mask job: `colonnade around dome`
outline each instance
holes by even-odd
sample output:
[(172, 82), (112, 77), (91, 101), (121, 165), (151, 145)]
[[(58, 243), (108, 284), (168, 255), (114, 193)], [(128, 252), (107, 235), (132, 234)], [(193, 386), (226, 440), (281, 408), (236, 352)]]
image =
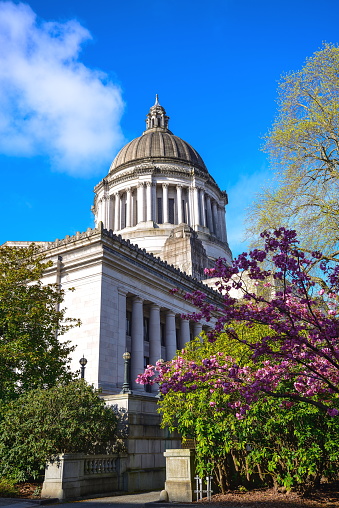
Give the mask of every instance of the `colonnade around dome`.
[(224, 198), (219, 200), (212, 196), (201, 187), (193, 187), (179, 183), (171, 184), (166, 182), (160, 183), (149, 181), (142, 181), (116, 192), (113, 187), (111, 195), (104, 195), (98, 199), (96, 221), (102, 221), (107, 229), (111, 229), (116, 233), (126, 228), (141, 226), (145, 223), (154, 222), (154, 227), (164, 224), (178, 225), (184, 223), (188, 225), (197, 231), (205, 231), (215, 236), (223, 242), (227, 242), (225, 214), (225, 203)]

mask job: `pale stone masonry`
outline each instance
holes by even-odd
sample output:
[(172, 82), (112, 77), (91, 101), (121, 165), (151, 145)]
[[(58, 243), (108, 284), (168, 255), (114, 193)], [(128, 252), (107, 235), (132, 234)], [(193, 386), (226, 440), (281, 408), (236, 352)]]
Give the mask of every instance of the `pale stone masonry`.
[[(131, 387), (134, 393), (145, 393), (145, 388), (135, 383), (135, 379), (149, 363), (154, 364), (158, 359), (169, 360), (190, 340), (212, 323), (193, 323), (183, 317), (196, 309), (178, 293), (170, 293), (171, 289), (176, 288), (185, 293), (199, 289), (208, 293), (210, 300), (216, 302), (219, 298), (219, 294), (198, 281), (205, 281), (204, 268), (212, 266), (219, 256), (231, 261), (231, 254), (227, 241), (225, 217), (226, 192), (220, 190), (197, 151), (168, 129), (168, 118), (157, 97), (147, 116), (145, 132), (122, 148), (114, 160), (107, 176), (95, 188), (94, 212), (96, 228), (45, 244), (45, 250), (54, 265), (46, 274), (45, 282), (56, 282), (66, 291), (65, 306), (69, 315), (81, 319), (82, 326), (69, 331), (65, 338), (77, 347), (72, 356), (72, 369), (78, 370), (80, 357), (85, 356), (88, 361), (85, 373), (86, 380), (103, 390), (106, 395), (120, 393), (124, 379), (123, 352), (131, 352)], [(156, 389), (147, 389), (150, 396)], [(74, 293), (67, 290), (75, 287)]]
[[(84, 355), (88, 361), (86, 368), (86, 380), (106, 393), (120, 393), (124, 379), (124, 366), (122, 355), (127, 349), (131, 354), (131, 380), (134, 393), (144, 393), (145, 388), (134, 381), (148, 363), (154, 364), (158, 359), (170, 360), (185, 343), (201, 332), (202, 328), (208, 329), (209, 323), (197, 323), (186, 320), (182, 315), (191, 313), (196, 309), (182, 297), (181, 292), (191, 292), (198, 289), (207, 293), (212, 302), (219, 298), (216, 292), (205, 287), (202, 283), (126, 240), (103, 228), (102, 222), (96, 228), (47, 244), (45, 250), (48, 259), (53, 260), (53, 266), (47, 270), (44, 281), (52, 283), (57, 282), (65, 292), (64, 304), (69, 315), (81, 319), (81, 327), (70, 330), (62, 339), (70, 340), (77, 347), (72, 356), (72, 369), (77, 370), (79, 366), (79, 359)], [(180, 293), (170, 292), (174, 288), (178, 288)]]

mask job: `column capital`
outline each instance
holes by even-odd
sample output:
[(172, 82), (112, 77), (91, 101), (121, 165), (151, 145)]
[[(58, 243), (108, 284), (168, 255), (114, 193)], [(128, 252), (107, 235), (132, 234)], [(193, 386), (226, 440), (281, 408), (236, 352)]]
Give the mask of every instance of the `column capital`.
[(138, 295), (134, 295), (132, 298), (132, 301), (136, 303), (143, 303), (144, 300)]
[(159, 305), (155, 303), (152, 303), (149, 305), (150, 309), (158, 310), (159, 309), (160, 311), (160, 307)]
[(156, 185), (152, 182), (148, 181), (147, 182), (143, 182), (145, 183), (147, 187), (151, 187), (152, 185)]
[(164, 188), (168, 188), (169, 184), (167, 183), (162, 183), (162, 187)]
[(145, 183), (146, 182), (138, 182), (138, 187), (141, 188), (139, 187), (144, 187)]
[(175, 312), (169, 309), (167, 310), (166, 311), (166, 316), (175, 316), (176, 314)]

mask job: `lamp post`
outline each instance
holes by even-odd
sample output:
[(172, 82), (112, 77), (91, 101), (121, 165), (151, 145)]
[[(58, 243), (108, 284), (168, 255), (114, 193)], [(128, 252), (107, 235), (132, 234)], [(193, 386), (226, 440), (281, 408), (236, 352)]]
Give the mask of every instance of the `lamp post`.
[[(160, 399), (158, 400), (162, 400), (163, 397), (162, 394), (159, 389), (159, 385), (154, 385), (157, 386), (158, 386), (158, 390), (156, 396), (155, 394), (155, 398)], [(162, 358), (160, 359), (156, 362), (157, 364), (164, 363), (164, 361)]]
[(87, 359), (86, 359), (83, 354), (83, 356), (79, 361), (79, 362), (81, 366), (81, 379), (84, 379), (85, 371), (85, 367), (87, 363)]
[(124, 382), (122, 387), (122, 391), (121, 393), (127, 394), (131, 394), (132, 392), (130, 388), (130, 364), (131, 354), (127, 351), (123, 354), (124, 364)]

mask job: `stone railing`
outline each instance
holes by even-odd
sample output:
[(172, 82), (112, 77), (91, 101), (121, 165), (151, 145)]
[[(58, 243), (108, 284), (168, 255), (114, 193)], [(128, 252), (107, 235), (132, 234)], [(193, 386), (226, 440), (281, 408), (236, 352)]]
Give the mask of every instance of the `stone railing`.
[(45, 478), (42, 489), (41, 497), (48, 498), (57, 498), (61, 500), (71, 499), (92, 494), (97, 494), (122, 491), (126, 490), (124, 483), (124, 474), (127, 468), (127, 454), (105, 455), (99, 455), (91, 456), (80, 454), (62, 454), (46, 465), (45, 472)]
[(112, 473), (117, 471), (117, 466), (118, 456), (99, 457), (97, 456), (93, 458), (92, 457), (84, 460), (84, 474), (86, 475), (103, 474)]

